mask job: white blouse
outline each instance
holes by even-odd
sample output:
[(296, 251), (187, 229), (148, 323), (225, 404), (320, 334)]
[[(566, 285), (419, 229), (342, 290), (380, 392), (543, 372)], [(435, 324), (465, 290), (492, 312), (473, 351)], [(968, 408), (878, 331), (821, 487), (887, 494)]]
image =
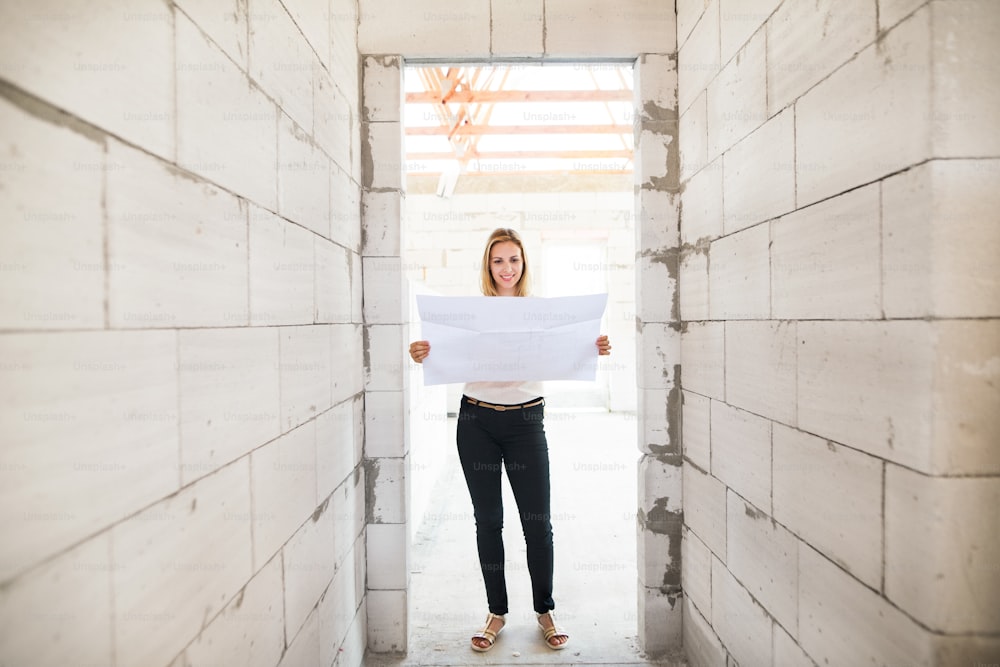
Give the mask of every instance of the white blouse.
[(543, 383), (539, 381), (528, 382), (512, 381), (504, 382), (470, 382), (465, 384), (463, 392), (466, 396), (490, 403), (502, 405), (514, 405), (532, 401), (543, 396)]

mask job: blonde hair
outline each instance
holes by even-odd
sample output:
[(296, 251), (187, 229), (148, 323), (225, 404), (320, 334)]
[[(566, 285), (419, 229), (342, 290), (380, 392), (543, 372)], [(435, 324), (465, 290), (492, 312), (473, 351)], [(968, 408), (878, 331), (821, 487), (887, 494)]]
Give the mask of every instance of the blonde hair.
[(528, 263), (523, 244), (519, 235), (515, 230), (507, 228), (497, 228), (489, 236), (484, 253), (481, 268), (481, 292), (487, 296), (499, 296), (490, 268), (491, 250), (498, 243), (511, 242), (517, 245), (520, 250), (522, 263), (522, 269), (521, 276), (516, 286), (516, 296), (528, 296), (530, 289)]

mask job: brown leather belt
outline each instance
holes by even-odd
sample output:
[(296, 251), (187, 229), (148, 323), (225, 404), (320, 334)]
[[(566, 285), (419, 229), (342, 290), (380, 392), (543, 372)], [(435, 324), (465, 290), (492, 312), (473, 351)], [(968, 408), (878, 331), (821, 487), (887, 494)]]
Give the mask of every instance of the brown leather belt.
[(466, 396), (467, 403), (480, 407), (492, 409), (499, 412), (528, 408), (544, 404), (544, 399), (542, 398), (535, 401), (516, 405), (497, 405), (484, 402)]

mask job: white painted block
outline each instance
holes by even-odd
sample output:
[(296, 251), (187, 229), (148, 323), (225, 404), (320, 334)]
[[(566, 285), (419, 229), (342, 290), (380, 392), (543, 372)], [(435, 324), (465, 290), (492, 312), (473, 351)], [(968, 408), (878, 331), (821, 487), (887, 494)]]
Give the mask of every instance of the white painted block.
[(409, 526), (405, 524), (370, 524), (367, 528), (367, 541), (366, 551), (369, 559), (367, 566), (369, 590), (405, 590), (409, 582), (408, 536)]
[[(339, 568), (330, 585), (320, 600), (318, 608), (320, 635), (324, 638), (320, 646), (320, 665), (334, 665), (338, 658), (343, 658), (344, 643), (348, 638), (348, 633), (356, 615), (358, 603), (355, 593), (353, 550), (352, 556), (344, 566)], [(348, 662), (342, 664), (355, 664)]]
[(711, 467), (710, 458), (710, 426), (711, 400), (703, 396), (687, 391), (683, 391), (683, 437), (684, 457), (704, 471), (709, 471)]
[(353, 74), (353, 83), (341, 81), (339, 86), (324, 70), (317, 70), (314, 75), (314, 127), (313, 134), (316, 145), (322, 149), (345, 174), (352, 174), (352, 151), (357, 151), (359, 146), (357, 134), (359, 128), (356, 107), (357, 92), (352, 94), (346, 85), (357, 85), (357, 74)]
[(726, 552), (726, 486), (710, 475), (701, 472), (686, 463), (683, 467), (684, 508), (684, 520), (686, 525), (714, 554), (725, 557)]
[(248, 46), (248, 16), (245, 2), (237, 3), (223, 11), (211, 0), (179, 0), (174, 4), (195, 24), (210, 37), (213, 42), (243, 70), (247, 70)]
[[(672, 439), (677, 441), (676, 432), (677, 424), (670, 420), (669, 389), (643, 389), (638, 392), (638, 425), (637, 433), (639, 449), (644, 453), (654, 453), (654, 449), (660, 451), (666, 448), (672, 448)], [(411, 431), (411, 441), (413, 441), (413, 436)]]
[(885, 590), (887, 598), (934, 632), (953, 634), (987, 633), (1000, 624), (1000, 610), (995, 603), (1000, 597), (1000, 536), (997, 532), (995, 510), (1000, 502), (1000, 482), (995, 478), (933, 478), (890, 464), (886, 474), (886, 571)]
[(932, 9), (933, 61), (934, 65), (933, 104), (931, 139), (934, 157), (996, 157), (1000, 151), (1000, 141), (993, 130), (1000, 124), (1000, 95), (994, 86), (985, 83), (1000, 70), (1000, 55), (994, 47), (995, 37), (1000, 28), (1000, 16), (995, 5), (988, 0), (979, 0), (975, 2), (936, 4)]
[(277, 208), (276, 168), (277, 160), (277, 107), (257, 88), (248, 84), (247, 75), (239, 69), (184, 16), (178, 12), (176, 19), (177, 63), (177, 162), (179, 166), (271, 210)]
[(880, 457), (921, 470), (929, 469), (931, 447), (933, 368), (933, 329), (931, 323), (918, 321), (860, 322), (798, 322), (797, 400), (799, 428)]
[[(106, 267), (103, 252), (104, 235), (102, 229), (102, 178), (107, 166), (102, 147), (95, 141), (64, 127), (43, 121), (2, 99), (0, 103), (0, 123), (7, 138), (0, 154), (4, 187), (0, 196), (0, 311), (0, 329), (102, 328), (104, 324), (104, 284)], [(58, 197), (52, 197), (53, 184), (58, 184)], [(13, 46), (4, 33), (5, 49)], [(3, 26), (0, 31), (6, 33), (9, 26)]]
[(765, 31), (760, 29), (733, 60), (729, 61), (710, 84), (707, 90), (708, 144), (708, 159), (714, 159), (764, 123), (768, 119), (766, 94)]
[(725, 232), (730, 233), (795, 210), (795, 173), (794, 112), (785, 111), (767, 122), (729, 150), (723, 157), (724, 172)]
[(249, 75), (277, 104), (280, 109), (302, 127), (310, 131), (313, 127), (313, 72), (320, 67), (320, 63), (299, 28), (282, 5), (274, 0), (248, 0), (249, 26)]
[(747, 42), (753, 35), (754, 39), (766, 31), (760, 29), (778, 6), (782, 4), (780, 0), (720, 0), (720, 58), (722, 63), (728, 63)]
[(679, 174), (670, 173), (671, 163), (671, 145), (676, 142), (676, 123), (645, 123), (640, 119), (638, 128), (635, 175), (643, 180), (639, 187), (648, 188), (656, 187), (656, 184), (669, 184), (678, 180)]
[(712, 628), (710, 622), (705, 619), (697, 607), (691, 603), (691, 599), (686, 597), (684, 603), (683, 644), (686, 658), (693, 667), (713, 667), (727, 664), (727, 651)]
[(348, 249), (356, 253), (360, 253), (362, 221), (361, 208), (361, 189), (357, 182), (351, 179), (350, 175), (334, 165), (331, 169), (331, 239)]
[(336, 569), (334, 535), (334, 524), (328, 503), (322, 503), (282, 548), (285, 636), (293, 636), (298, 632), (332, 580)]
[(731, 656), (738, 664), (749, 665), (773, 665), (772, 621), (766, 612), (752, 597), (721, 561), (713, 558), (712, 571), (713, 590), (712, 625)]
[(882, 566), (882, 526), (883, 463), (878, 459), (805, 433), (775, 424), (773, 438), (773, 488), (774, 518), (806, 542), (838, 563), (861, 581), (875, 588), (881, 586)]
[(771, 511), (771, 421), (722, 403), (716, 402), (711, 408), (711, 471), (713, 475), (745, 499), (767, 512)]
[(815, 663), (785, 630), (779, 624), (775, 624), (773, 629), (774, 653), (774, 664), (784, 667), (815, 667)]
[(253, 506), (253, 550), (255, 563), (265, 562), (271, 558), (301, 525), (307, 520), (316, 508), (316, 455), (314, 422), (309, 422), (252, 453), (250, 459)]
[(683, 370), (683, 385), (685, 390), (695, 392), (719, 400), (724, 400), (725, 340), (725, 324), (720, 322), (694, 323), (687, 323), (687, 330), (681, 335), (681, 366)]
[(381, 123), (362, 123), (362, 141), (361, 150), (365, 152), (366, 169), (362, 184), (366, 189), (385, 190), (403, 190), (405, 162), (403, 151), (403, 130), (401, 122), (385, 122)]
[(167, 159), (172, 158), (174, 150), (174, 62), (173, 21), (171, 9), (156, 0), (99, 0), (84, 7), (66, 6), (42, 7), (28, 3), (5, 2), (0, 9), (0, 38), (5, 54), (4, 78), (12, 84), (64, 111)]
[(362, 337), (362, 327), (357, 324), (340, 324), (331, 326), (332, 369), (331, 373), (333, 398), (333, 403), (339, 403), (359, 393), (365, 388), (363, 374), (365, 358), (365, 352)]
[(404, 440), (404, 429), (408, 413), (404, 406), (403, 391), (370, 391), (365, 393), (365, 425), (366, 455), (373, 458), (382, 457), (403, 457), (406, 453), (406, 444)]
[(315, 611), (310, 615), (297, 635), (287, 638), (287, 648), (278, 667), (311, 667), (319, 664), (322, 640), (320, 633), (319, 614)]
[[(678, 142), (681, 166), (680, 176), (682, 181), (687, 180), (709, 164), (708, 153), (708, 135), (707, 92), (702, 92), (681, 114), (679, 122), (678, 137)], [(719, 183), (721, 187), (721, 174)]]
[(404, 103), (403, 86), (402, 58), (398, 56), (380, 55), (378, 56), (365, 56), (363, 67), (363, 100), (362, 119), (366, 122), (401, 122), (401, 114)]
[(406, 521), (406, 483), (408, 459), (402, 458), (380, 458), (376, 459), (366, 458), (366, 469), (371, 478), (367, 480), (367, 485), (372, 491), (368, 509), (371, 519), (368, 523), (401, 524)]
[(286, 114), (280, 114), (278, 124), (278, 211), (282, 217), (297, 223), (325, 237), (330, 237), (330, 162), (328, 157), (313, 144), (307, 130), (297, 125)]
[(641, 649), (647, 655), (662, 655), (671, 650), (675, 650), (681, 645), (683, 628), (682, 596), (664, 594), (658, 587), (643, 587), (639, 592), (638, 638)]
[(315, 321), (322, 323), (346, 323), (351, 321), (352, 312), (351, 253), (339, 245), (317, 236), (314, 237), (316, 306)]
[(247, 329), (212, 329), (179, 331), (179, 360), (181, 452), (181, 480), (185, 484), (212, 472), (280, 434), (278, 330), (273, 328)]
[(191, 667), (212, 667), (222, 664), (238, 664), (250, 667), (271, 667), (278, 662), (284, 650), (282, 579), (282, 566), (280, 558), (273, 558), (257, 573), (215, 619), (198, 636), (185, 650), (185, 665)]
[(636, 62), (634, 88), (641, 107), (638, 112), (642, 121), (654, 121), (677, 120), (677, 75), (676, 58), (670, 55), (651, 53), (642, 55)]
[[(929, 9), (925, 8), (895, 28), (876, 44), (871, 44), (856, 57), (813, 88), (796, 102), (796, 141), (797, 205), (802, 206), (872, 181), (921, 161), (928, 156), (931, 124), (927, 113), (914, 113), (913, 109), (927, 109), (930, 104), (930, 32)], [(844, 137), (870, 137), (869, 141), (844, 141)]]
[(406, 347), (407, 343), (404, 339), (404, 325), (373, 325), (364, 327), (365, 381), (365, 389), (372, 391), (382, 391), (399, 390), (403, 388), (403, 374), (407, 364)]
[(333, 404), (331, 378), (332, 363), (331, 359), (330, 326), (284, 327), (280, 329), (280, 356), (281, 418), (282, 430), (290, 430), (330, 408)]
[[(704, 242), (714, 240), (723, 234), (723, 161), (721, 159), (712, 162), (692, 176), (683, 187), (682, 196), (682, 209), (681, 240), (687, 246), (697, 246)], [(682, 161), (685, 142), (683, 135), (680, 139), (682, 148)]]
[(798, 539), (764, 512), (737, 495), (731, 490), (727, 497), (727, 567), (766, 611), (783, 626), (797, 634), (798, 590)]
[(0, 338), (0, 427), (5, 445), (0, 449), (0, 521), (5, 537), (0, 544), (0, 581), (5, 581), (34, 564), (61, 551), (179, 488), (176, 333), (172, 332), (83, 332), (62, 334), (8, 334)]
[[(669, 586), (672, 593), (676, 594), (680, 585), (680, 562), (672, 563), (669, 552), (671, 539), (667, 535), (656, 533), (639, 526), (637, 533), (637, 555), (638, 583), (640, 590), (644, 588), (659, 588), (663, 589)], [(625, 566), (620, 563), (610, 564), (606, 562), (600, 563), (592, 561), (584, 564), (577, 561), (575, 567), (612, 567), (621, 568)], [(675, 570), (671, 565), (676, 565)]]
[(676, 3), (677, 25), (677, 32), (678, 46), (683, 49), (687, 39), (709, 3), (705, 0), (680, 0)]
[(496, 56), (505, 57), (541, 57), (544, 52), (544, 0), (509, 0), (502, 2), (491, 1), (491, 53)]
[(876, 36), (876, 3), (865, 0), (821, 0), (813, 3), (782, 3), (767, 26), (768, 113), (773, 114), (784, 109), (862, 49), (872, 43)]
[(720, 70), (720, 0), (710, 0), (683, 47), (678, 54), (678, 99), (680, 111), (684, 114)]
[(672, 389), (678, 384), (677, 366), (680, 362), (680, 334), (668, 324), (656, 323), (643, 323), (635, 336), (637, 347), (641, 352), (643, 363), (642, 369), (637, 369), (638, 376), (637, 381), (640, 389)]
[(882, 232), (884, 308), (887, 317), (996, 317), (1000, 312), (1000, 277), (994, 269), (995, 259), (1000, 253), (1000, 228), (995, 223), (995, 212), (1000, 204), (1000, 161), (975, 161), (949, 160), (930, 162), (885, 180), (882, 185)]
[(403, 195), (398, 192), (377, 192), (365, 191), (362, 198), (363, 213), (362, 224), (362, 255), (367, 256), (399, 256), (402, 250), (401, 237)]
[(729, 404), (789, 425), (796, 424), (796, 365), (798, 341), (796, 323), (767, 321), (755, 322), (726, 322), (726, 399)]
[(355, 459), (355, 450), (354, 434), (355, 430), (353, 400), (348, 400), (336, 405), (330, 410), (320, 415), (316, 420), (317, 469), (317, 497), (319, 502), (323, 502), (345, 479), (354, 469), (359, 461)]
[(403, 288), (402, 261), (400, 257), (362, 257), (364, 301), (363, 309), (365, 322), (372, 324), (402, 324)]
[(545, 14), (545, 50), (548, 57), (636, 56), (645, 53), (672, 53), (676, 51), (676, 22), (674, 8), (656, 0), (636, 0), (610, 5), (599, 0), (546, 0), (544, 4)]
[(763, 223), (714, 241), (710, 246), (709, 297), (711, 318), (731, 320), (750, 319), (767, 319), (770, 315), (771, 306), (770, 301), (770, 224)]
[(354, 253), (350, 254), (352, 276), (351, 280), (352, 290), (351, 300), (352, 306), (351, 321), (359, 325), (363, 320), (363, 293), (362, 264), (361, 255)]
[(926, 3), (926, 0), (878, 0), (877, 4), (878, 8), (878, 30), (883, 31), (891, 28), (905, 18), (919, 7)]
[(408, 611), (408, 596), (405, 590), (371, 590), (366, 595), (367, 607), (368, 649), (376, 653), (397, 652), (405, 651), (407, 647)]
[(304, 228), (288, 222), (265, 210), (251, 205), (249, 238), (250, 274), (250, 325), (312, 324), (314, 316), (314, 288), (315, 278), (314, 235)]
[(330, 3), (325, 0), (320, 1), (312, 0), (281, 0), (297, 27), (305, 37), (309, 46), (315, 53), (325, 68), (329, 69), (331, 65), (331, 46), (332, 42), (331, 29)]
[(115, 609), (115, 639), (116, 663), (124, 667), (154, 664), (165, 655), (175, 655), (195, 637), (203, 627), (233, 599), (251, 576), (251, 535), (248, 466), (245, 460), (226, 467), (112, 528), (113, 562), (121, 564), (113, 572)]
[(113, 141), (109, 145), (109, 158), (117, 167), (108, 171), (106, 201), (108, 232), (108, 310), (112, 328), (151, 328), (244, 325), (248, 320), (247, 211), (242, 201), (208, 184), (194, 182), (158, 160)]
[(675, 311), (678, 298), (679, 300), (677, 275), (678, 271), (678, 253), (675, 248), (665, 251), (640, 254), (635, 268), (637, 316), (647, 325), (651, 323), (667, 323), (677, 320), (680, 314)]
[(878, 319), (881, 315), (880, 191), (877, 183), (816, 204), (772, 222), (771, 272), (773, 317), (784, 319)]
[(818, 552), (803, 545), (799, 552), (799, 643), (817, 664), (859, 665), (863, 664), (914, 665), (928, 666), (936, 664), (928, 650), (930, 634), (887, 600), (863, 585)]
[(490, 41), (490, 0), (474, 0), (458, 5), (442, 0), (422, 0), (401, 5), (394, 0), (359, 0), (360, 23), (358, 31), (358, 50), (365, 54), (405, 54), (409, 58), (428, 57), (475, 57), (488, 58)]
[(685, 528), (681, 545), (682, 583), (686, 599), (695, 605), (707, 615), (711, 616), (711, 572), (712, 554), (706, 545), (690, 530)]
[(333, 80), (337, 82), (341, 91), (346, 95), (350, 109), (357, 110), (360, 91), (360, 71), (361, 67), (358, 44), (359, 7), (356, 0), (330, 0), (331, 38), (331, 62), (329, 70)]
[(5, 664), (20, 665), (112, 664), (112, 642), (111, 571), (121, 565), (111, 562), (109, 533), (104, 533), (59, 556), (20, 578), (6, 584), (0, 599), (0, 624), (5, 629), (0, 636), (0, 652)]
[(363, 600), (351, 623), (346, 637), (342, 646), (343, 651), (338, 654), (334, 667), (344, 667), (363, 664), (367, 645), (367, 602)]
[(680, 269), (679, 299), (680, 303), (680, 321), (700, 321), (709, 319), (709, 260), (707, 244), (705, 247), (692, 250), (685, 249), (682, 253)]
[[(632, 215), (636, 215), (635, 228), (635, 249), (653, 249), (672, 248), (678, 245), (680, 214), (680, 198), (675, 194), (670, 192), (640, 188), (635, 194), (635, 211), (625, 211), (623, 215), (626, 221), (631, 220)], [(479, 243), (486, 234), (482, 234), (475, 242)]]

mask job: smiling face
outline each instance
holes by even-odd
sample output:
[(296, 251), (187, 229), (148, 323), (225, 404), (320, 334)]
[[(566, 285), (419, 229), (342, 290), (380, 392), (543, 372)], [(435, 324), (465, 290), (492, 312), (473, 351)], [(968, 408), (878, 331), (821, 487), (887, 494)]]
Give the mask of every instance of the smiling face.
[(516, 243), (509, 241), (503, 241), (494, 244), (491, 249), (489, 261), (490, 271), (499, 296), (515, 296), (517, 292), (516, 288), (522, 276), (523, 268), (523, 260), (520, 248)]

